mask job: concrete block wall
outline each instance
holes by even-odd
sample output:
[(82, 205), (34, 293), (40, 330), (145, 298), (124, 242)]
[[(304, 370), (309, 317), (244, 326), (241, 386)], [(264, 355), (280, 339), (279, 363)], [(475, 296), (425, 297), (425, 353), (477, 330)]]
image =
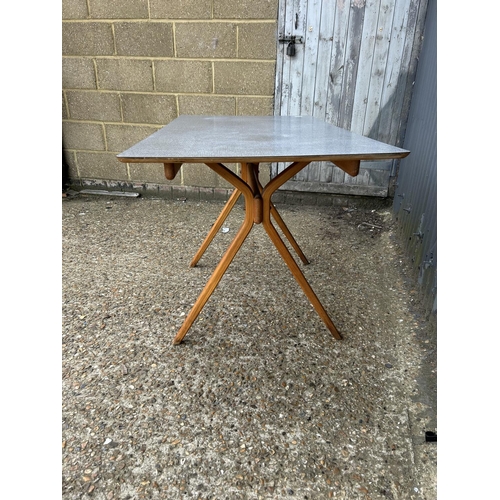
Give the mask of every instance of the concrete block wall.
[[(173, 181), (166, 181), (161, 164), (122, 164), (114, 156), (183, 114), (272, 115), (276, 58), (278, 0), (63, 0), (62, 51), (62, 76), (63, 151), (69, 170), (70, 183), (75, 186), (97, 185), (112, 186), (125, 186), (179, 193), (197, 191), (210, 197), (219, 195), (230, 188), (229, 184), (203, 165), (185, 165)], [(262, 165), (263, 177), (269, 176), (269, 166)]]

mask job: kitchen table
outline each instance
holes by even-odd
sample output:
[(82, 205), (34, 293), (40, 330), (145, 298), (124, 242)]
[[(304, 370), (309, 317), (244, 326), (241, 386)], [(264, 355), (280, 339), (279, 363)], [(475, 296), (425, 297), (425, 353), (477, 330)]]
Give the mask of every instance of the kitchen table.
[[(261, 224), (307, 297), (334, 338), (338, 339), (342, 337), (309, 283), (273, 223), (273, 219), (303, 264), (308, 264), (308, 260), (278, 212), (271, 200), (273, 193), (310, 163), (314, 161), (329, 161), (351, 176), (358, 175), (361, 161), (366, 160), (370, 161), (403, 158), (408, 155), (409, 151), (359, 135), (309, 116), (202, 116), (182, 115), (148, 137), (118, 155), (118, 160), (129, 163), (162, 163), (166, 179), (173, 180), (183, 164), (201, 163), (214, 171), (235, 188), (232, 194), (191, 262), (191, 266), (195, 266), (217, 233), (239, 197), (244, 196), (245, 217), (239, 230), (215, 269), (172, 342), (179, 345), (218, 284), (255, 224)], [(289, 164), (263, 187), (259, 177), (259, 163), (277, 162)], [(242, 165), (236, 172), (226, 166), (231, 162)], [(255, 261), (255, 278), (259, 280), (259, 262)]]

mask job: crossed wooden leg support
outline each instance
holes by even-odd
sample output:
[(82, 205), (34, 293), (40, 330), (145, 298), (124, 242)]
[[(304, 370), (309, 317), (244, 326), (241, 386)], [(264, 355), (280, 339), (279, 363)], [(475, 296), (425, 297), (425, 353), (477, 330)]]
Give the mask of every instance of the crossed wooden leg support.
[(254, 225), (261, 223), (300, 286), (323, 321), (334, 337), (340, 340), (341, 336), (275, 228), (271, 221), (271, 214), (304, 264), (309, 263), (271, 201), (272, 194), (282, 185), (306, 166), (310, 162), (294, 162), (274, 178), (263, 188), (258, 179), (258, 163), (241, 163), (242, 172), (240, 177), (220, 163), (206, 163), (209, 167), (235, 187), (234, 191), (191, 263), (191, 267), (195, 266), (224, 222), (240, 195), (243, 194), (245, 201), (245, 218), (237, 234), (218, 264), (175, 337), (173, 341), (174, 346), (180, 343), (196, 319), (216, 287)]
[[(209, 232), (204, 241), (190, 263), (190, 267), (195, 267), (219, 230), (242, 193), (237, 187), (233, 192), (216, 221)], [(304, 264), (309, 264), (309, 262), (278, 212), (271, 201), (270, 206), (270, 212), (280, 228)], [(250, 177), (250, 181), (252, 189), (256, 186), (262, 196), (264, 189), (258, 179), (258, 164), (247, 163), (242, 165), (242, 172), (241, 179), (246, 183), (249, 169), (253, 167), (255, 174)]]

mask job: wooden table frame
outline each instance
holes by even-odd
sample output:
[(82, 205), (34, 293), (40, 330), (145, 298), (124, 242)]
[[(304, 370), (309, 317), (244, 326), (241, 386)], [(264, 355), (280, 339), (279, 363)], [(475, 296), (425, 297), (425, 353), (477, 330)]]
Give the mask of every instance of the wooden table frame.
[[(163, 163), (165, 176), (169, 181), (175, 178), (183, 163), (203, 163), (232, 185), (235, 189), (190, 264), (191, 268), (197, 264), (231, 211), (239, 197), (243, 194), (245, 206), (245, 216), (240, 228), (216, 267), (173, 340), (174, 345), (180, 344), (217, 286), (255, 224), (261, 224), (303, 291), (334, 338), (340, 340), (342, 337), (288, 249), (272, 222), (271, 215), (304, 265), (309, 262), (271, 201), (272, 194), (313, 161), (330, 161), (353, 177), (359, 174), (360, 160), (374, 160), (406, 157), (409, 152), (349, 132), (308, 117), (180, 117), (176, 128), (169, 125), (116, 157), (123, 162), (150, 163)], [(264, 162), (282, 162), (290, 164), (264, 186), (259, 182), (259, 164)], [(192, 143), (178, 145), (186, 135), (192, 134), (195, 129), (209, 146), (197, 154)], [(237, 134), (226, 141), (233, 154), (222, 154), (216, 140), (218, 133), (233, 134), (234, 124), (240, 127), (236, 132), (243, 135), (242, 141)], [(224, 163), (241, 163), (240, 176), (228, 168)], [(279, 132), (275, 141), (273, 126), (286, 132)], [(299, 137), (293, 139), (293, 129)], [(308, 138), (296, 132), (303, 131)], [(164, 145), (163, 140), (168, 141), (168, 147)], [(318, 134), (322, 138), (316, 141)], [(260, 148), (261, 139), (264, 145)]]
[(259, 163), (241, 163), (241, 178), (221, 163), (207, 163), (207, 166), (235, 187), (234, 191), (200, 248), (191, 262), (190, 266), (195, 266), (224, 222), (240, 195), (244, 195), (245, 205), (245, 218), (238, 232), (218, 264), (174, 339), (174, 345), (179, 344), (183, 339), (216, 287), (248, 235), (255, 224), (262, 224), (266, 232), (309, 300), (329, 330), (336, 339), (342, 339), (340, 334), (278, 233), (271, 220), (271, 214), (305, 265), (308, 261), (291, 233), (271, 201), (271, 196), (277, 189), (311, 162), (294, 162), (263, 187), (258, 179)]

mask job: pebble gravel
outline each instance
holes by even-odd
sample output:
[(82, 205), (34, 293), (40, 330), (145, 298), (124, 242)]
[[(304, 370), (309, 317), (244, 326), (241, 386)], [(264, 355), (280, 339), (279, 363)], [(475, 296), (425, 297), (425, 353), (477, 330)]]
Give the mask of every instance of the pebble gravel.
[(276, 205), (311, 264), (301, 269), (344, 338), (337, 342), (327, 330), (261, 227), (256, 225), (180, 346), (171, 345), (174, 336), (243, 220), (244, 206), (237, 204), (196, 268), (188, 265), (224, 204), (214, 202), (74, 194), (62, 200), (62, 321), (62, 500), (215, 499), (252, 499), (435, 500), (437, 444), (424, 442), (425, 431), (437, 432), (435, 400), (435, 336), (418, 305), (418, 294), (395, 234), (390, 208)]

